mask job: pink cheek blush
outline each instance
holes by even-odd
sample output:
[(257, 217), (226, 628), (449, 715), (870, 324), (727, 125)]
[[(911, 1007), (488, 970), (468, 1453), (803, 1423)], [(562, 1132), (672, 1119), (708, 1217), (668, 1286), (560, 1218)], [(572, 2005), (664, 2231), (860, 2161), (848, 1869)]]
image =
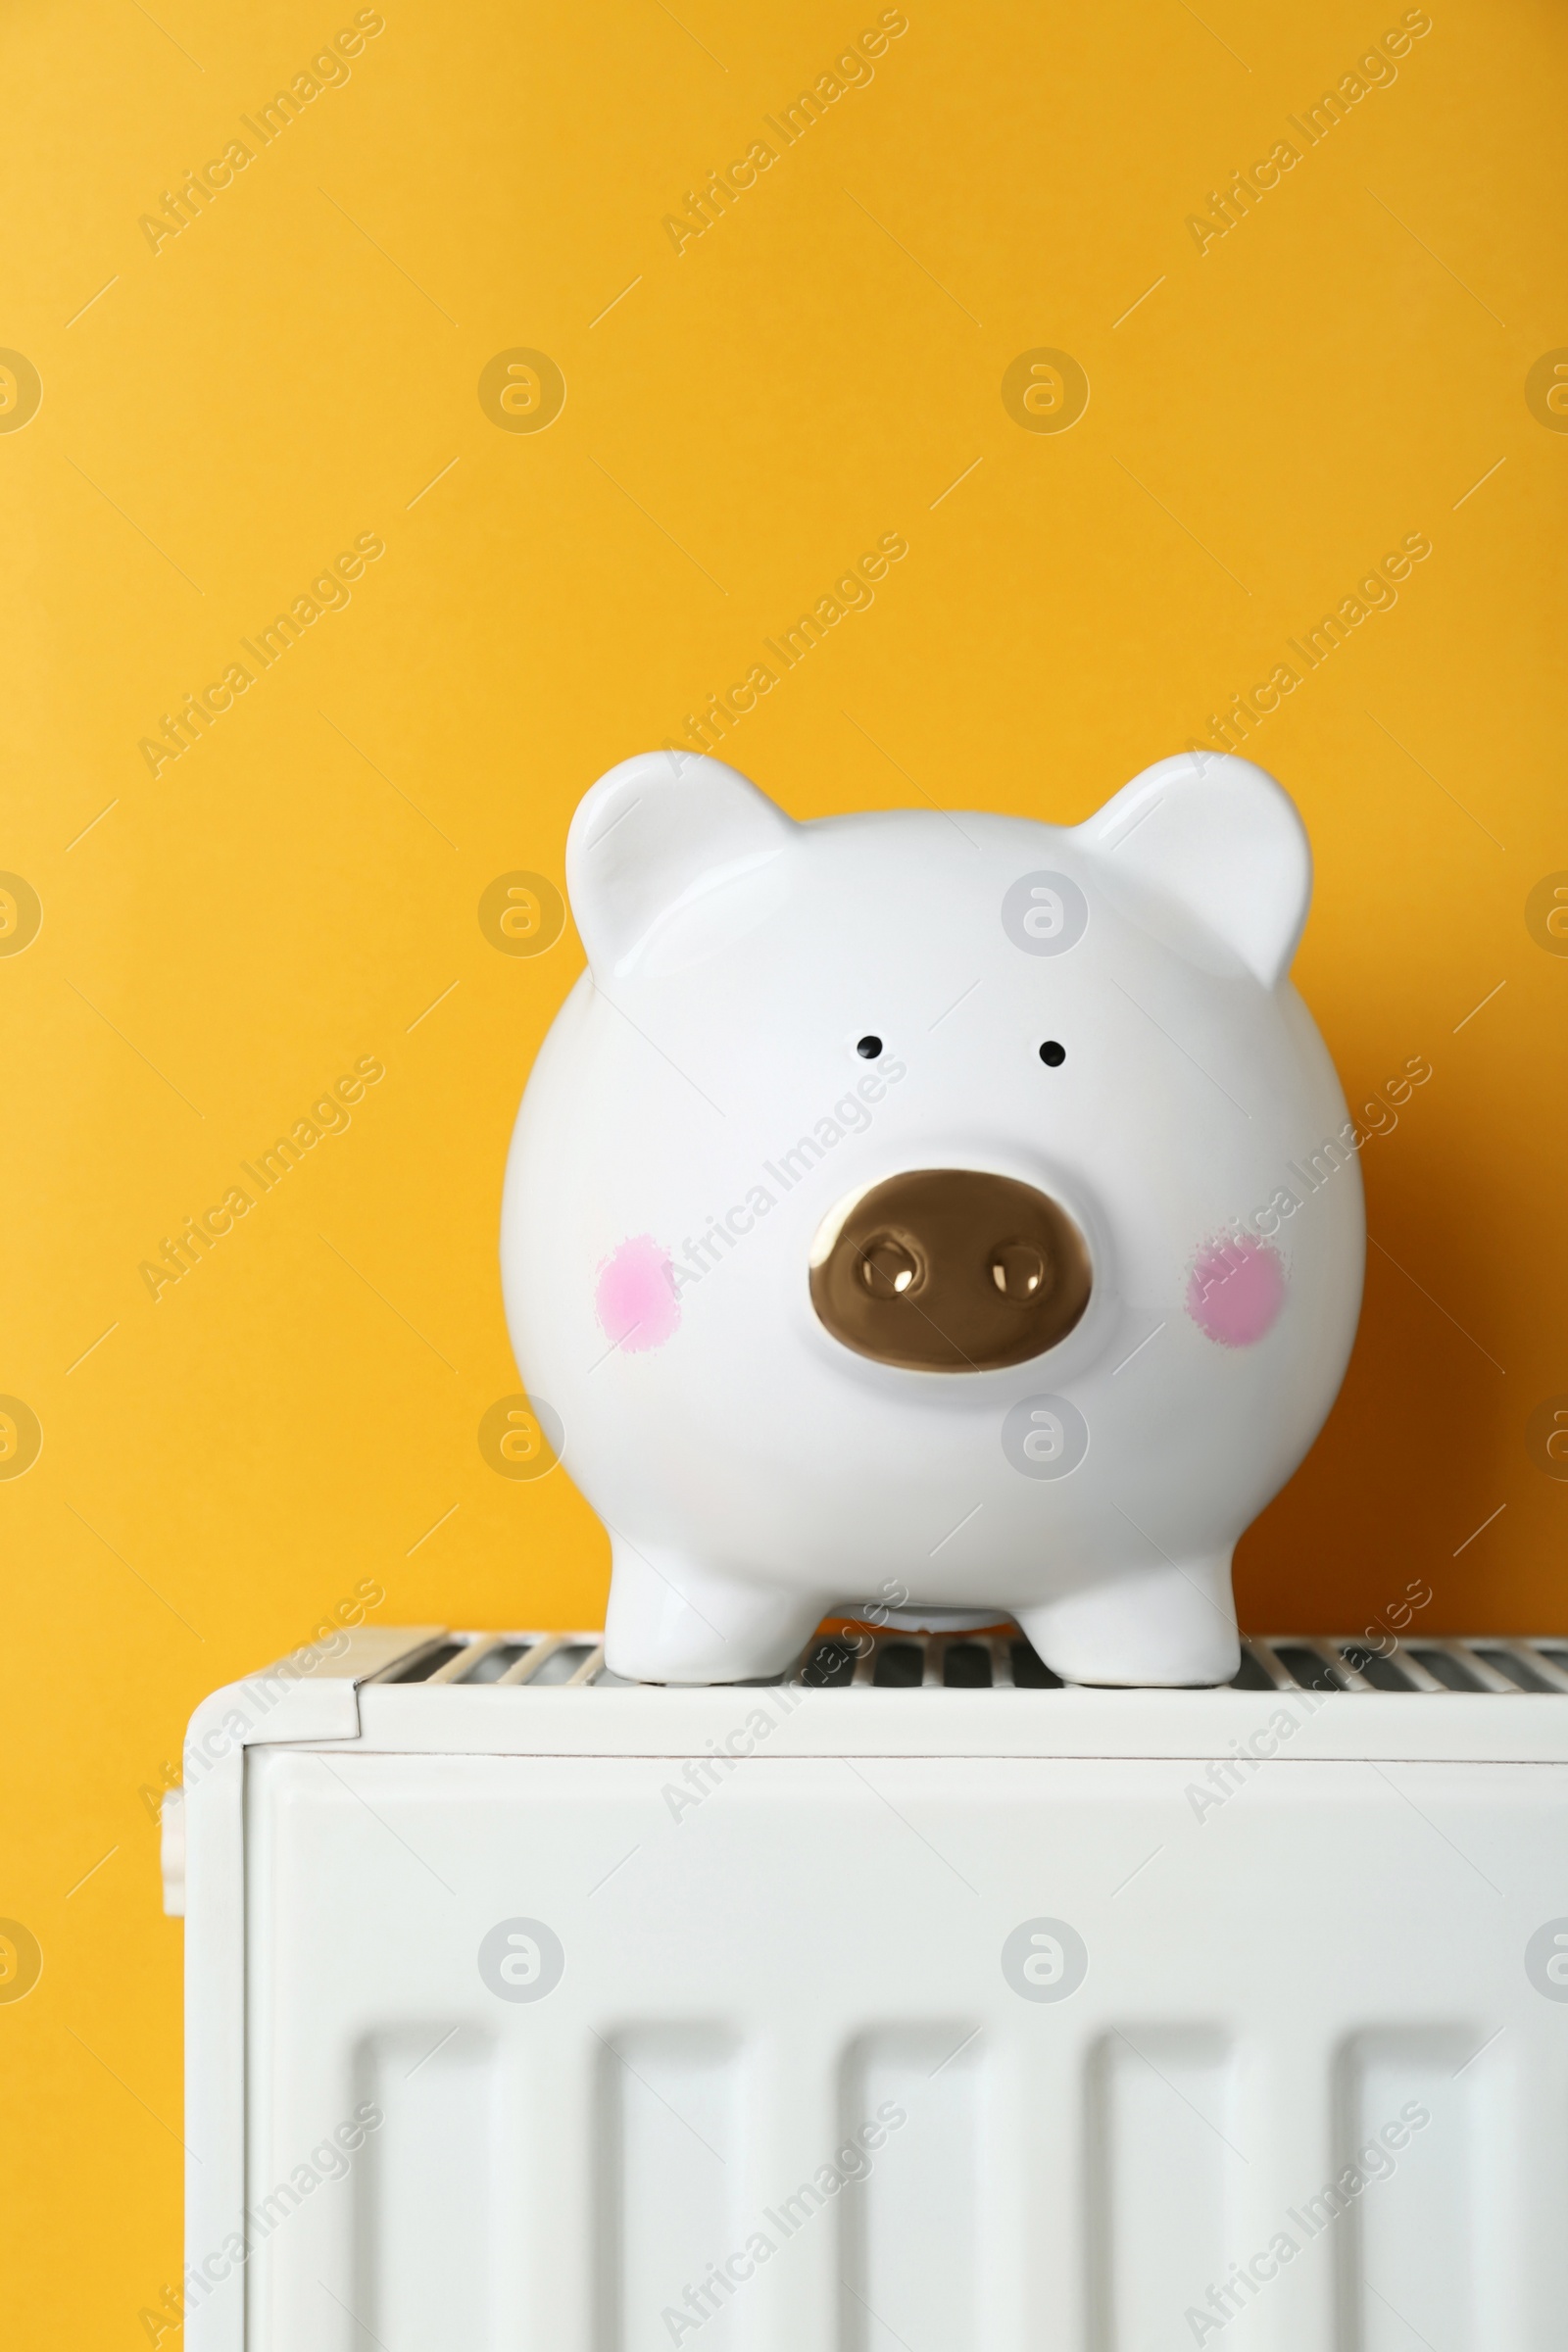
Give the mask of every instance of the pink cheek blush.
[(1265, 1244), (1248, 1239), (1208, 1245), (1199, 1254), (1186, 1294), (1187, 1312), (1211, 1341), (1230, 1348), (1249, 1347), (1260, 1341), (1273, 1326), (1285, 1300), (1285, 1273), (1279, 1254)]
[(641, 1352), (662, 1346), (679, 1326), (681, 1309), (672, 1282), (672, 1259), (650, 1235), (627, 1240), (601, 1265), (595, 1291), (595, 1312), (608, 1339), (624, 1352)]

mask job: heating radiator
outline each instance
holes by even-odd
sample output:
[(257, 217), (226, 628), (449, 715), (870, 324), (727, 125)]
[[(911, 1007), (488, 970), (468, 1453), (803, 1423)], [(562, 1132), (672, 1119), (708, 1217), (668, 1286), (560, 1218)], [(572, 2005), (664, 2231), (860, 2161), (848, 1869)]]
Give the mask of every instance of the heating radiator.
[(187, 1949), (187, 2352), (1561, 2352), (1568, 2343), (1568, 1641), (1249, 1642), (1237, 1685), (1214, 1692), (1062, 1689), (1014, 1634), (838, 1636), (779, 1682), (704, 1690), (630, 1688), (606, 1675), (596, 1635), (448, 1635), (430, 1628), (358, 1633), (338, 1659), (273, 1670), (214, 1694), (192, 1720), (183, 1789), (165, 1808), (167, 1904), (184, 1913)]

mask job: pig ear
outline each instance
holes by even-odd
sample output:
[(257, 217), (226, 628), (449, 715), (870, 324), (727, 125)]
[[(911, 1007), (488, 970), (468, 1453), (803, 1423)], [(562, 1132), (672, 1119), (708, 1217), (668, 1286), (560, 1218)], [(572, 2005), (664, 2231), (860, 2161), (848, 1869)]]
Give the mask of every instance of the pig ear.
[(611, 769), (584, 796), (572, 819), (566, 847), (566, 879), (571, 906), (593, 971), (603, 979), (629, 971), (653, 931), (678, 909), (770, 861), (786, 847), (795, 829), (792, 821), (750, 781), (723, 763), (705, 756), (669, 751), (639, 755)]
[(1075, 832), (1108, 873), (1124, 874), (1134, 885), (1173, 902), (1228, 945), (1265, 987), (1272, 989), (1289, 969), (1305, 920), (1311, 890), (1311, 855), (1305, 830), (1291, 799), (1269, 775), (1250, 762), (1233, 756), (1192, 752), (1163, 760), (1141, 773)]

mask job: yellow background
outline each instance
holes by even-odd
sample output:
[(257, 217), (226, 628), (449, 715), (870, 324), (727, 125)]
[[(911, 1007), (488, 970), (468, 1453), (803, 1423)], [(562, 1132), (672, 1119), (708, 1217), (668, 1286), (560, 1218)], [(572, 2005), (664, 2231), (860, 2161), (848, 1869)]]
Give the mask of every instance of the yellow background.
[[(623, 0), (599, 11), (386, 5), (386, 30), (192, 225), (153, 253), (137, 219), (302, 69), (352, 9), (112, 0), (11, 14), (4, 343), (39, 369), (42, 408), (0, 445), (7, 686), (1, 861), (40, 894), (42, 931), (0, 966), (8, 1058), (0, 1385), (39, 1416), (42, 1455), (0, 1493), (9, 1577), (1, 1907), (43, 1946), (38, 1988), (0, 2014), (8, 2088), (1, 2252), (15, 2340), (132, 2345), (179, 2262), (179, 1929), (159, 1917), (149, 1803), (201, 1694), (294, 1643), (368, 1576), (387, 1590), (375, 1622), (594, 1624), (604, 1603), (606, 1539), (564, 1476), (509, 1484), (480, 1458), (480, 1415), (517, 1383), (502, 1319), (495, 1244), (504, 1150), (530, 1057), (581, 961), (573, 933), (533, 960), (496, 953), (475, 915), (485, 885), (514, 867), (556, 876), (575, 799), (613, 760), (663, 739), (889, 529), (909, 557), (742, 725), (732, 756), (798, 816), (932, 799), (1075, 821), (1254, 683), (1407, 532), (1426, 532), (1433, 556), (1264, 725), (1254, 749), (1302, 808), (1318, 858), (1315, 906), (1296, 972), (1355, 1103), (1417, 1054), (1434, 1075), (1363, 1155), (1373, 1248), (1360, 1341), (1337, 1413), (1305, 1468), (1242, 1545), (1246, 1622), (1349, 1631), (1424, 1578), (1431, 1630), (1560, 1628), (1564, 1490), (1530, 1457), (1530, 1413), (1564, 1389), (1562, 961), (1526, 928), (1529, 891), (1567, 863), (1560, 599), (1564, 438), (1526, 406), (1530, 366), (1568, 337), (1560, 170), (1568, 36), (1557, 9), (1434, 0), (1432, 31), (1238, 226), (1200, 255), (1185, 221), (1226, 174), (1265, 154), (1401, 12), (1337, 0), (1300, 15), (1236, 0), (1114, 9), (909, 3), (908, 32), (719, 222), (676, 256), (661, 220), (821, 73), (877, 9)], [(385, 1082), (186, 1279), (152, 1301), (136, 1268), (362, 1054), (384, 1059)], [(200, 743), (153, 779), (137, 742), (365, 530), (387, 554)], [(1038, 345), (1072, 353), (1093, 394), (1070, 432), (1024, 432), (1001, 403), (1004, 369)], [(475, 393), (485, 363), (514, 345), (551, 354), (568, 396), (548, 431), (499, 431)]]

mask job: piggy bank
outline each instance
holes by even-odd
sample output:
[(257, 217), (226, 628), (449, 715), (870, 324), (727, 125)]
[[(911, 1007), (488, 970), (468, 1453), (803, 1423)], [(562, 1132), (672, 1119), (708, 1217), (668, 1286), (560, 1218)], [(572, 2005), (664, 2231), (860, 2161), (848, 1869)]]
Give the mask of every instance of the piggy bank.
[(525, 1090), (507, 1169), (501, 1241), (505, 1299), (517, 1361), (542, 1431), (611, 1533), (607, 1664), (621, 1677), (664, 1683), (736, 1682), (778, 1674), (830, 1613), (956, 1624), (1010, 1615), (1064, 1681), (1123, 1685), (1215, 1685), (1239, 1667), (1230, 1563), (1236, 1540), (1301, 1460), (1336, 1396), (1355, 1331), (1365, 1251), (1358, 1144), (1328, 1051), (1287, 975), (1310, 899), (1310, 849), (1293, 803), (1263, 771), (1240, 759), (1197, 753), (1161, 760), (1077, 827), (934, 808), (794, 821), (740, 774), (712, 759), (664, 752), (625, 760), (587, 792), (569, 829), (566, 884), (589, 962), (547, 1036)]

